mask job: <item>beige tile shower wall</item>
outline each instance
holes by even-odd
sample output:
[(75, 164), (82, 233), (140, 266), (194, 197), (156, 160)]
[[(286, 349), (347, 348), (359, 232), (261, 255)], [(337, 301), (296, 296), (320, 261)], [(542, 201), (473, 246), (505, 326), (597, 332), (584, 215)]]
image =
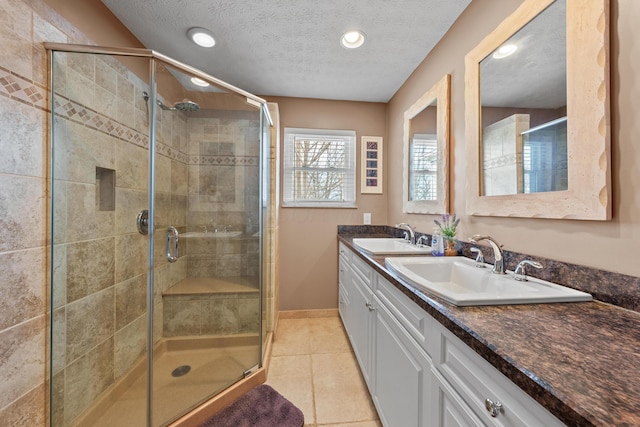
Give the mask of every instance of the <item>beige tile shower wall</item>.
[[(45, 166), (46, 162), (46, 138), (45, 127), (47, 115), (46, 90), (46, 56), (40, 40), (67, 41), (67, 35), (46, 21), (54, 15), (41, 5), (27, 5), (21, 2), (0, 1), (0, 36), (2, 40), (0, 79), (0, 120), (3, 125), (0, 145), (3, 155), (0, 164), (0, 226), (4, 230), (0, 252), (0, 263), (2, 270), (2, 295), (0, 315), (0, 345), (3, 349), (0, 366), (5, 374), (0, 385), (0, 417), (6, 425), (45, 425), (45, 349), (47, 297), (46, 286), (46, 198)], [(61, 291), (61, 298), (55, 302), (57, 306), (63, 306), (67, 297)], [(80, 201), (84, 189), (81, 183), (77, 188)], [(87, 343), (86, 339), (72, 350), (78, 351)], [(81, 276), (77, 269), (71, 269), (71, 275)], [(56, 207), (61, 211), (65, 208), (62, 203)], [(64, 342), (64, 332), (57, 336)], [(65, 345), (55, 347), (65, 352)]]
[[(0, 369), (3, 373), (0, 383), (0, 420), (3, 425), (20, 426), (44, 426), (46, 422), (46, 393), (45, 389), (48, 296), (47, 291), (46, 209), (47, 121), (47, 63), (42, 41), (67, 42), (71, 35), (77, 36), (73, 29), (39, 1), (27, 2), (11, 0), (0, 0), (0, 113), (1, 132), (0, 141), (0, 227), (3, 231), (0, 241), (0, 360)], [(55, 301), (56, 306), (61, 306), (66, 298), (61, 292), (60, 299)], [(86, 41), (76, 36), (73, 41), (82, 42)]]
[(244, 237), (236, 239), (219, 239), (193, 240), (188, 243), (187, 255), (189, 277), (204, 277), (257, 276), (259, 267), (259, 238), (253, 235), (259, 228), (258, 210), (259, 206), (259, 122), (256, 113), (250, 113), (251, 120), (241, 114), (220, 111), (213, 117), (195, 117), (188, 120), (188, 143), (189, 151), (188, 180), (188, 201), (187, 224), (188, 231), (240, 231)]
[(186, 231), (187, 218), (188, 168), (187, 164), (188, 158), (188, 125), (186, 113), (180, 111), (156, 109), (157, 148), (155, 176), (156, 176), (156, 226), (154, 258), (154, 343), (163, 338), (163, 324), (164, 302), (162, 296), (163, 292), (187, 276), (187, 269), (186, 244), (180, 246), (180, 256), (175, 263), (169, 263), (166, 258), (166, 238), (168, 226), (174, 226), (181, 232)]

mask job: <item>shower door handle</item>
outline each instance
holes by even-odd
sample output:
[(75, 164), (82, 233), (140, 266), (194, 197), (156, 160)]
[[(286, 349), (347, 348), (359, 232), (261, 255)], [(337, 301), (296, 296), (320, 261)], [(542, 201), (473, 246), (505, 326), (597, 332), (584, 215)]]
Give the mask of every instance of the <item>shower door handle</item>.
[(171, 226), (167, 229), (166, 250), (166, 256), (167, 260), (171, 263), (176, 262), (179, 256), (179, 235), (178, 231), (175, 227)]

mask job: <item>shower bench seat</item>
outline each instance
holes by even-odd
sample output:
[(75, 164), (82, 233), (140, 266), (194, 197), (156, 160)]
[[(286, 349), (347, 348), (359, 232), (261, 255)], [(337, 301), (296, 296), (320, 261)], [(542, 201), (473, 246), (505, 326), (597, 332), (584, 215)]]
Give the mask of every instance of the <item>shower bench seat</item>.
[(260, 293), (257, 287), (258, 279), (255, 277), (241, 276), (215, 278), (187, 277), (166, 290), (162, 294), (163, 337), (243, 334), (252, 333), (258, 333), (260, 329)]

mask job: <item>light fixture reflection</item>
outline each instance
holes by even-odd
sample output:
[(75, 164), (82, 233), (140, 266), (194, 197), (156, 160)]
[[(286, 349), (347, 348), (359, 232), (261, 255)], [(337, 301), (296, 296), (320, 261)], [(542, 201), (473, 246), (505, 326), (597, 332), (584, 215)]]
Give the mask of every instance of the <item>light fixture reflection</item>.
[(363, 45), (365, 40), (365, 34), (358, 30), (353, 30), (346, 32), (342, 35), (341, 39), (341, 43), (343, 47), (351, 49), (357, 48)]
[(192, 77), (190, 80), (194, 85), (202, 87), (208, 87), (210, 84), (204, 80), (201, 79), (197, 77)]
[(513, 44), (505, 44), (507, 45), (503, 45), (496, 50), (492, 56), (496, 59), (500, 59), (505, 58), (511, 55), (517, 50), (517, 46)]
[(215, 40), (212, 34), (209, 30), (203, 28), (197, 27), (189, 29), (187, 33), (190, 39), (195, 43), (200, 46), (205, 47), (213, 47), (215, 44)]

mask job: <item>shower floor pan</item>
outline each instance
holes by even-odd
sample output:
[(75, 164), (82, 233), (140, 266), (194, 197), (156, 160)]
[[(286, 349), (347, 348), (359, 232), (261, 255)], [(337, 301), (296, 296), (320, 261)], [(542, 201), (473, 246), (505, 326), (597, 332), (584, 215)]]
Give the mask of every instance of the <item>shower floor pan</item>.
[[(158, 345), (154, 353), (153, 404), (153, 413), (154, 426), (164, 425), (187, 410), (196, 406), (240, 379), (245, 368), (255, 363), (259, 349), (259, 338), (256, 334), (243, 336), (198, 338), (194, 337), (162, 339)], [(146, 425), (146, 362), (143, 358), (132, 371), (119, 381), (91, 408), (73, 425), (94, 427), (131, 426)], [(171, 375), (177, 369), (188, 365), (188, 372), (180, 376)]]

